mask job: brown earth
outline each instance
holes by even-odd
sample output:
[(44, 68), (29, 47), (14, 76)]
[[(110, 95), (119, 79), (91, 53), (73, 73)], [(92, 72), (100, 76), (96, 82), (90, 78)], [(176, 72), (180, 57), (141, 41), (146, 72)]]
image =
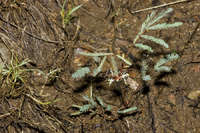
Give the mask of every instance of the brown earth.
[[(13, 88), (9, 88), (9, 85), (5, 86), (4, 78), (1, 78), (0, 101), (0, 133), (16, 133), (20, 132), (29, 133), (74, 133), (72, 132), (100, 133), (200, 133), (200, 98), (200, 22), (200, 0), (192, 0), (156, 9), (160, 11), (169, 7), (173, 8), (174, 12), (160, 21), (171, 23), (178, 21), (183, 22), (183, 25), (179, 27), (155, 32), (149, 32), (149, 34), (163, 39), (169, 44), (170, 48), (165, 49), (150, 42), (146, 42), (154, 48), (155, 52), (153, 55), (149, 55), (150, 60), (149, 73), (152, 77), (152, 81), (143, 82), (138, 68), (144, 58), (142, 53), (132, 45), (132, 41), (139, 31), (142, 23), (146, 17), (153, 10), (137, 13), (131, 13), (137, 10), (171, 2), (171, 0), (103, 0), (99, 1), (95, 0), (69, 0), (66, 4), (65, 9), (69, 9), (78, 5), (84, 4), (79, 10), (72, 14), (72, 18), (69, 24), (63, 27), (60, 13), (63, 0), (5, 0), (0, 2), (0, 43), (1, 63), (9, 64), (13, 53), (18, 57), (20, 61), (29, 58), (31, 62), (22, 67), (33, 70), (25, 75), (25, 82), (19, 84)], [(128, 68), (123, 68), (139, 85), (139, 89), (136, 91), (130, 89), (121, 82), (114, 83), (110, 87), (107, 82), (107, 71), (110, 67), (107, 61), (103, 71), (96, 77), (88, 76), (79, 80), (75, 80), (71, 78), (72, 73), (78, 69), (78, 65), (85, 66), (95, 67), (95, 62), (86, 57), (78, 56), (73, 52), (78, 48), (91, 52), (98, 52), (112, 50), (116, 53), (124, 54), (134, 65)], [(77, 110), (72, 107), (73, 104), (80, 105), (86, 104), (81, 95), (88, 95), (91, 86), (93, 91), (93, 96), (100, 96), (106, 104), (110, 104), (113, 108), (112, 112), (107, 112), (98, 104), (96, 109), (80, 115), (74, 116), (69, 115)], [(160, 73), (153, 71), (153, 64), (159, 59), (165, 55), (174, 51), (181, 55), (179, 59), (168, 64), (174, 68), (171, 73)], [(119, 115), (116, 110), (128, 108), (136, 105), (137, 110), (127, 114)], [(33, 69), (42, 71), (46, 74), (53, 70), (59, 70), (50, 78), (40, 74)]]

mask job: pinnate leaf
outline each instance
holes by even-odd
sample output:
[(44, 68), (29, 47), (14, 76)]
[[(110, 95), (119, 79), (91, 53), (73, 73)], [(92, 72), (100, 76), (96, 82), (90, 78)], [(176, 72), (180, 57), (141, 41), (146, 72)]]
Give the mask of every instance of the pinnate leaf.
[(90, 69), (87, 67), (83, 67), (77, 70), (77, 71), (72, 74), (72, 78), (76, 79), (77, 78), (82, 78), (83, 77), (90, 72)]
[(136, 45), (135, 43), (135, 46), (143, 50), (146, 50), (152, 53), (153, 53), (153, 51), (151, 47), (147, 45), (145, 45), (141, 43), (137, 43)]
[(141, 37), (145, 39), (150, 40), (165, 47), (165, 48), (169, 48), (168, 44), (162, 39), (156, 38), (152, 36), (146, 35), (141, 35)]
[(150, 30), (155, 30), (166, 29), (170, 28), (177, 27), (183, 24), (182, 22), (176, 22), (172, 24), (170, 24), (164, 23), (155, 25), (148, 28)]

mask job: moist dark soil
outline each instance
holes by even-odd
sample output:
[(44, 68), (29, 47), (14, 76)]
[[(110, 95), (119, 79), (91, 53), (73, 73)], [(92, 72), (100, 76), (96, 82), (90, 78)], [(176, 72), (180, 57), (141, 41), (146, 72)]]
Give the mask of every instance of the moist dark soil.
[[(173, 12), (161, 20), (161, 22), (173, 23), (174, 22), (183, 22), (183, 25), (175, 28), (168, 29), (150, 32), (148, 34), (165, 40), (169, 45), (168, 50), (149, 41), (141, 40), (145, 43), (151, 45), (155, 52), (148, 57), (149, 61), (149, 67), (148, 74), (150, 74), (152, 79), (147, 82), (142, 81), (140, 69), (141, 63), (146, 53), (139, 50), (133, 45), (133, 41), (146, 17), (153, 10), (150, 10), (134, 13), (134, 11), (164, 4), (171, 2), (171, 0), (94, 0), (67, 0), (65, 7), (66, 11), (83, 3), (83, 6), (71, 15), (70, 22), (64, 26), (62, 20), (60, 13), (64, 0), (5, 0), (0, 2), (0, 42), (1, 64), (9, 64), (13, 55), (17, 55), (19, 60), (29, 59), (31, 61), (20, 68), (33, 70), (25, 73), (24, 81), (11, 88), (4, 81), (9, 79), (2, 78), (0, 92), (0, 133), (7, 133), (76, 133), (80, 132), (89, 133), (176, 133), (200, 133), (200, 98), (200, 0), (192, 0), (154, 9), (158, 12), (168, 8), (174, 8)], [(90, 57), (77, 55), (77, 50), (89, 52), (113, 52), (125, 56), (133, 65), (128, 67), (119, 61), (119, 69), (129, 74), (130, 78), (139, 84), (138, 89), (134, 90), (125, 85), (123, 81), (115, 82), (109, 86), (107, 81), (110, 77), (110, 68), (109, 61), (107, 61), (101, 73), (94, 77), (89, 74), (81, 79), (73, 79), (72, 74), (82, 66), (86, 66), (92, 69), (98, 66)], [(103, 102), (112, 106), (112, 111), (107, 111), (98, 103), (97, 107), (84, 113), (72, 116), (72, 114), (78, 110), (71, 105), (83, 105), (88, 103), (81, 97), (84, 95), (89, 96), (91, 88), (94, 96), (102, 97)], [(161, 58), (172, 52), (177, 52), (181, 58), (166, 64), (172, 68), (172, 71), (167, 73), (161, 73), (153, 71), (153, 65)], [(137, 106), (137, 110), (122, 114), (117, 113), (117, 110), (121, 110)], [(46, 75), (54, 70), (57, 70), (52, 77), (47, 77), (41, 74), (37, 70), (43, 71)]]

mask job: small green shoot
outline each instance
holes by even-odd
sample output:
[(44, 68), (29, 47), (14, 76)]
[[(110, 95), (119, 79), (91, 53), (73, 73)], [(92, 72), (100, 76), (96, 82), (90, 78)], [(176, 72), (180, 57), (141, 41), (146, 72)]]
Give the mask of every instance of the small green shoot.
[(82, 4), (75, 7), (71, 9), (66, 13), (65, 11), (65, 7), (67, 0), (65, 0), (61, 9), (60, 14), (61, 15), (63, 28), (65, 28), (65, 25), (69, 24), (70, 20), (71, 20), (72, 16), (71, 17), (72, 13), (73, 13), (79, 9), (81, 6), (82, 8)]

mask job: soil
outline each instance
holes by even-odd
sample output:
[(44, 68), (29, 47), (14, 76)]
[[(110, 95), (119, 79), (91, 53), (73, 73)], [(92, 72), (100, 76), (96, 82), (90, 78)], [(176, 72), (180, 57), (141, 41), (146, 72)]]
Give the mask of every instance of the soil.
[[(191, 0), (155, 9), (159, 12), (170, 7), (174, 9), (169, 15), (161, 20), (161, 22), (173, 23), (174, 22), (183, 22), (183, 25), (179, 27), (150, 32), (147, 34), (163, 39), (169, 44), (169, 48), (166, 49), (151, 42), (141, 39), (145, 43), (151, 45), (155, 52), (149, 55), (133, 46), (133, 41), (146, 17), (152, 10), (143, 11), (138, 13), (133, 13), (134, 11), (171, 2), (171, 0), (103, 0), (99, 1), (95, 0), (68, 0), (64, 8), (68, 10), (83, 3), (82, 7), (72, 14), (71, 22), (63, 26), (60, 12), (64, 0), (5, 0), (0, 2), (0, 42), (1, 64), (9, 64), (13, 53), (21, 60), (30, 59), (29, 63), (23, 66), (23, 69), (31, 69), (32, 71), (26, 73), (24, 81), (13, 88), (4, 85), (6, 82), (1, 81), (0, 96), (0, 133), (16, 133), (20, 132), (29, 133), (76, 133), (80, 132), (93, 133), (189, 133), (200, 133), (200, 66), (200, 0)], [(129, 74), (130, 78), (139, 84), (137, 90), (132, 89), (126, 85), (123, 81), (115, 82), (109, 86), (107, 81), (110, 76), (109, 71), (111, 67), (107, 60), (101, 73), (94, 77), (90, 74), (80, 79), (73, 79), (72, 74), (81, 66), (86, 66), (92, 69), (98, 66), (91, 58), (84, 56), (77, 55), (76, 50), (82, 50), (88, 52), (108, 52), (112, 51), (125, 56), (134, 65), (127, 67), (119, 60), (117, 61), (119, 69)], [(112, 111), (107, 111), (94, 99), (98, 104), (96, 108), (75, 116), (70, 115), (78, 110), (71, 105), (83, 105), (88, 103), (81, 96), (91, 94), (91, 88), (94, 97), (98, 96), (108, 105), (112, 105)], [(162, 73), (153, 71), (153, 65), (161, 58), (174, 51), (179, 54), (180, 58), (167, 64), (172, 67), (172, 72)], [(148, 73), (152, 79), (147, 82), (142, 81), (140, 69), (141, 63), (146, 58), (150, 59)], [(122, 114), (116, 112), (125, 109), (137, 106), (137, 110)], [(52, 77), (43, 75), (36, 70), (39, 70), (47, 75), (50, 71), (57, 70)]]

